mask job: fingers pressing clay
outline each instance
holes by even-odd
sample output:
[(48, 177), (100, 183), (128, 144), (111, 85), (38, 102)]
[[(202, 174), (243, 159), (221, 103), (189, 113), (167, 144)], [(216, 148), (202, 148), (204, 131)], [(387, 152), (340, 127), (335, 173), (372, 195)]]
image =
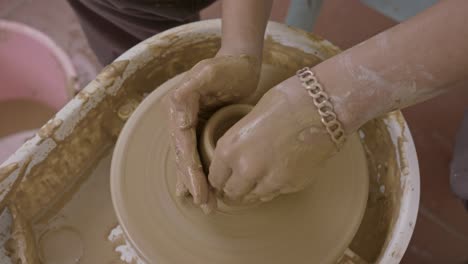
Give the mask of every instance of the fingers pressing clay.
[(184, 175), (177, 169), (177, 177), (178, 177), (176, 185), (176, 194), (178, 197), (182, 197), (187, 195), (188, 193), (189, 195), (189, 191), (185, 184), (184, 179), (183, 180)]
[(215, 153), (209, 169), (209, 173), (208, 177), (210, 185), (214, 188), (219, 191), (223, 190), (223, 189), (225, 185), (232, 173), (232, 170), (226, 162)]
[(259, 200), (266, 202), (271, 200), (280, 194), (280, 190), (283, 185), (284, 187), (284, 183), (281, 181), (275, 180), (271, 175), (262, 178), (248, 195), (246, 195), (246, 199)]
[[(244, 55), (231, 56), (221, 55), (213, 58), (204, 60), (198, 63), (185, 75), (177, 88), (170, 93), (169, 104), (170, 123), (172, 140), (176, 154), (176, 163), (181, 175), (181, 182), (176, 189), (177, 194), (183, 195), (187, 189), (193, 195), (195, 205), (203, 205), (203, 210), (210, 207), (208, 181), (201, 164), (197, 146), (197, 137), (196, 132), (198, 120), (203, 111), (245, 99), (254, 93), (258, 83), (261, 66), (259, 59)], [(213, 170), (217, 171), (212, 176), (213, 185), (217, 190), (221, 190), (232, 172), (224, 163), (215, 161)]]
[(238, 174), (240, 173), (234, 173), (229, 179), (223, 189), (225, 195), (228, 199), (236, 201), (239, 200), (254, 189), (257, 183), (257, 178), (255, 175), (251, 175), (244, 173)]
[(206, 203), (208, 200), (208, 186), (207, 182), (206, 177), (202, 169), (201, 165), (200, 165), (195, 168), (193, 167), (188, 167), (188, 173), (186, 179), (188, 181), (188, 185), (190, 192), (191, 192), (194, 199), (194, 203), (198, 205), (201, 204)]
[(197, 121), (197, 117), (199, 109), (199, 102), (200, 98), (199, 93), (193, 92), (196, 88), (198, 82), (193, 83), (185, 82), (180, 88), (175, 90), (171, 95), (171, 106), (172, 108), (171, 115), (173, 115), (174, 121), (179, 129), (187, 129), (196, 126)]
[[(175, 127), (177, 125), (174, 119), (171, 119), (172, 127), (173, 131), (172, 135), (175, 148), (177, 166), (180, 174), (183, 174), (182, 178), (186, 188), (188, 188), (194, 199), (195, 204), (207, 203), (208, 188), (206, 178), (203, 172), (202, 167), (198, 153), (197, 148), (196, 136), (194, 128), (182, 129)], [(173, 114), (171, 118), (177, 118)]]
[(217, 209), (217, 199), (215, 195), (214, 191), (210, 191), (208, 197), (208, 202), (200, 206), (202, 210), (205, 214), (210, 214), (215, 210)]

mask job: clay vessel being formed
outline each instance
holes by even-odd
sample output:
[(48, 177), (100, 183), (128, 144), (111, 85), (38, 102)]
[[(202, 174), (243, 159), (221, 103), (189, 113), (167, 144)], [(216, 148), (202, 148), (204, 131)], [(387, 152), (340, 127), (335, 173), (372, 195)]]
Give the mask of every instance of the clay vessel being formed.
[(199, 149), (203, 165), (206, 170), (209, 166), (211, 162), (217, 142), (227, 131), (230, 128), (239, 120), (250, 112), (253, 106), (246, 104), (234, 104), (220, 109), (211, 116), (203, 128), (201, 135), (201, 139)]

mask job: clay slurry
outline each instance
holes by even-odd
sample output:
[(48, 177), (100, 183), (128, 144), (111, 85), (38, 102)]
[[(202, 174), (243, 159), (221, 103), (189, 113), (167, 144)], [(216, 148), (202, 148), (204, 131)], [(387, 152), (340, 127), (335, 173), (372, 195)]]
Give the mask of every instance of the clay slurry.
[(30, 100), (22, 99), (14, 99), (16, 100), (0, 101), (0, 138), (17, 132), (39, 128), (51, 118), (53, 117), (55, 110), (44, 104)]

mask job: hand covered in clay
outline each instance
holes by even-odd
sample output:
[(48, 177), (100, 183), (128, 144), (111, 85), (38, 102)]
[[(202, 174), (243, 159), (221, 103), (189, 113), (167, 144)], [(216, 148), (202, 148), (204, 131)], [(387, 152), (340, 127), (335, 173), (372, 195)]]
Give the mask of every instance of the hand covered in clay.
[(191, 193), (195, 204), (200, 205), (205, 212), (209, 212), (215, 205), (215, 199), (209, 190), (207, 178), (202, 167), (197, 148), (197, 139), (196, 130), (199, 116), (225, 105), (246, 100), (254, 93), (258, 83), (261, 66), (260, 58), (244, 55), (223, 55), (219, 53), (216, 57), (204, 60), (195, 65), (183, 78), (179, 86), (169, 94), (169, 107), (172, 139), (175, 149), (178, 174), (177, 194), (180, 196)]
[(298, 78), (294, 76), (268, 91), (250, 113), (228, 130), (224, 136), (219, 139), (209, 171), (209, 182), (227, 201), (242, 202), (269, 201), (280, 194), (295, 192), (303, 189), (315, 176), (310, 174), (310, 169), (332, 156), (337, 150), (334, 144), (322, 123), (312, 99), (302, 86)]

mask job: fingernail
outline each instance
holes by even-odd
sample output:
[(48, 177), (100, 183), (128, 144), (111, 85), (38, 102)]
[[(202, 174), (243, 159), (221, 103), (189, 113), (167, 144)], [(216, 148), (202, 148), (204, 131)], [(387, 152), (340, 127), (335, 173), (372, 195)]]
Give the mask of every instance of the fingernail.
[(203, 204), (200, 206), (203, 212), (203, 213), (207, 215), (212, 213), (212, 211), (213, 211), (211, 206), (208, 205), (210, 204)]
[(177, 197), (181, 197), (186, 195), (188, 190), (187, 189), (183, 183), (178, 182), (176, 185), (176, 195)]
[(244, 201), (247, 202), (254, 202), (256, 200), (254, 195), (247, 195), (244, 197)]
[(184, 194), (184, 190), (180, 189), (182, 188), (176, 187), (176, 196), (179, 197), (183, 196)]
[(274, 195), (270, 195), (268, 196), (262, 197), (259, 199), (263, 202), (268, 202), (272, 200), (275, 196)]
[(188, 114), (184, 112), (179, 112), (177, 115), (177, 123), (179, 127), (180, 128), (184, 129), (189, 127), (190, 125), (190, 119)]
[(197, 205), (201, 204), (201, 199), (199, 195), (194, 195), (193, 198), (195, 204)]

